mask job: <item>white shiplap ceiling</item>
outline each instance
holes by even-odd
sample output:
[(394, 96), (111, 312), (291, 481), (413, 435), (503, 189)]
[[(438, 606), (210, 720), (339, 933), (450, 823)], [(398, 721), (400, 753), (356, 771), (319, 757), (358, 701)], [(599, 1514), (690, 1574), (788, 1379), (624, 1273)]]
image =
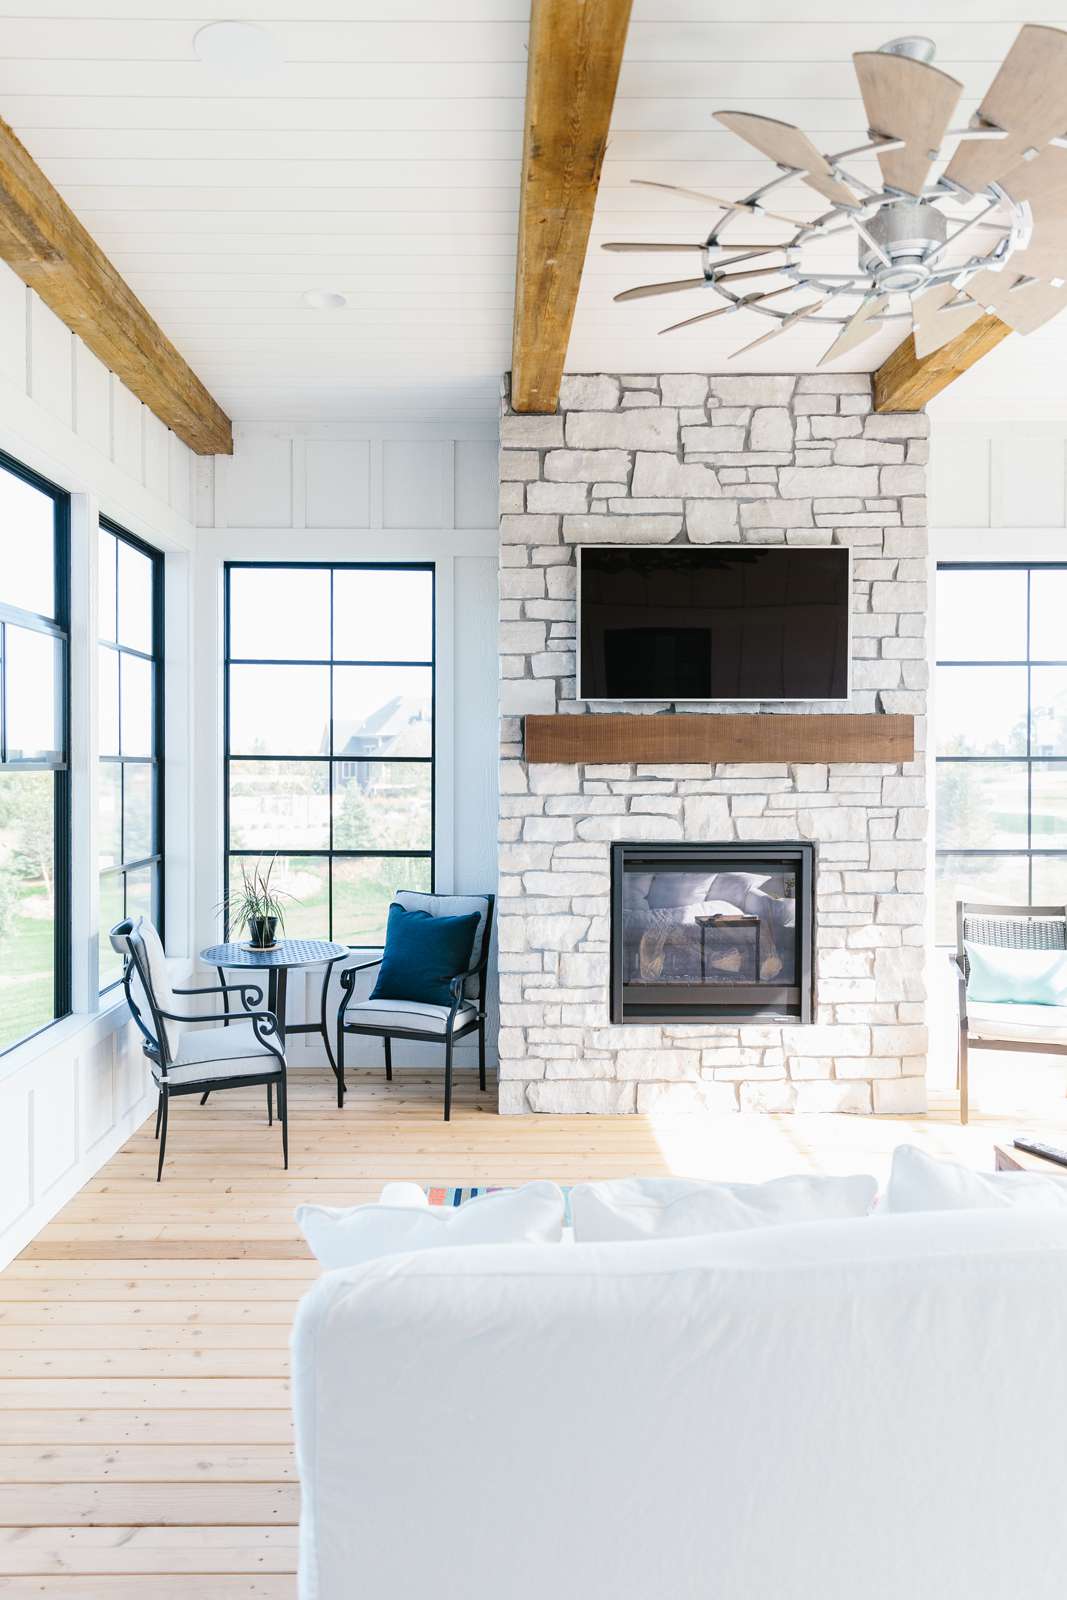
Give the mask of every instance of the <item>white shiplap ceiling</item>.
[[(312, 0), (297, 18), (291, 0), (230, 0), (214, 17), (199, 0), (41, 0), (46, 15), (0, 0), (0, 111), (225, 408), (237, 419), (492, 415), (509, 356), (529, 0)], [(657, 178), (735, 196), (773, 175), (770, 165), (710, 120), (717, 107), (747, 109), (797, 122), (824, 148), (839, 148), (865, 126), (849, 55), (911, 30), (936, 38), (939, 65), (965, 82), (964, 116), (972, 110), (1024, 19), (1067, 26), (1067, 11), (1037, 0), (1015, 19), (1004, 0), (814, 0), (814, 14), (798, 21), (796, 0), (745, 0), (732, 21), (720, 0), (636, 0), (568, 362), (569, 371), (811, 370), (828, 336), (801, 326), (733, 365), (728, 354), (770, 326), (749, 312), (661, 339), (658, 327), (711, 305), (696, 295), (615, 305), (610, 296), (627, 285), (688, 274), (685, 257), (609, 256), (596, 248), (603, 239), (699, 238), (710, 220), (701, 206), (630, 186), (632, 177)], [(1021, 396), (1033, 412), (1067, 412), (1059, 376), (1067, 350), (1067, 317), (1026, 341), (1013, 337), (952, 391), (962, 405)], [(235, 81), (196, 59), (192, 39), (200, 26), (225, 17), (253, 19), (276, 37), (283, 63), (262, 81)], [(303, 307), (304, 290), (343, 291), (348, 305), (328, 313)], [(801, 186), (779, 191), (786, 210), (812, 217), (820, 202)], [(898, 327), (879, 336), (857, 354), (873, 367), (902, 335)]]

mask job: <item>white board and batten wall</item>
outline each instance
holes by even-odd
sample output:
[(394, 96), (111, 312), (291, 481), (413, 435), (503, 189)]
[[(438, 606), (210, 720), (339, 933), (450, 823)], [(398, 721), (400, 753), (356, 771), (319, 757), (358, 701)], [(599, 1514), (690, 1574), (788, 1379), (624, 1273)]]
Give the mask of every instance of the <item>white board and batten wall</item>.
[[(129, 392), (6, 265), (0, 264), (0, 449), (71, 493), (72, 578), (71, 665), (74, 1013), (0, 1057), (0, 1265), (17, 1252), (143, 1121), (153, 1104), (145, 1062), (125, 1005), (116, 991), (98, 1000), (95, 805), (96, 524), (102, 513), (165, 553), (167, 671), (165, 739), (168, 948), (187, 971), (192, 919), (192, 842), (189, 800), (189, 681), (194, 484), (192, 452)], [(10, 560), (12, 530), (0, 528), (0, 557)]]
[(932, 415), (929, 481), (932, 555), (938, 559), (1067, 560), (1067, 419), (987, 419), (938, 416)]
[[(219, 936), (214, 909), (222, 896), (222, 683), (216, 665), (223, 651), (223, 565), (230, 560), (435, 562), (437, 596), (435, 861), (437, 889), (444, 893), (495, 890), (497, 817), (496, 732), (496, 664), (498, 429), (494, 420), (307, 423), (236, 427), (234, 456), (197, 462), (197, 511), (201, 528), (197, 549), (196, 768), (198, 944), (202, 947)], [(314, 971), (289, 988), (289, 1016), (318, 1016), (322, 978)], [(323, 1061), (321, 1041), (293, 1036), (287, 1053), (293, 1067)], [(381, 1041), (351, 1039), (345, 1054), (353, 1065), (381, 1065)], [(403, 1050), (405, 1063), (441, 1066), (441, 1047), (412, 1045)], [(475, 1047), (468, 1042), (457, 1049), (457, 1059), (471, 1057)], [(339, 991), (330, 997), (329, 1014), (334, 1018)], [(361, 977), (358, 995), (374, 980)]]

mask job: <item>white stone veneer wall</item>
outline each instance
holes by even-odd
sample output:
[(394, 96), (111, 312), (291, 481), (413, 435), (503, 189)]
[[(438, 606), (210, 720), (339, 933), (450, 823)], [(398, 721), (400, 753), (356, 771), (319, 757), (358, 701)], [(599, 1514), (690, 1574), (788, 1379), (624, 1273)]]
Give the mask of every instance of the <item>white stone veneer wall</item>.
[[(500, 621), (502, 735), (499, 912), (501, 1112), (644, 1112), (657, 1108), (909, 1112), (925, 1110), (924, 942), (925, 830), (926, 417), (873, 414), (867, 377), (597, 376), (564, 378), (559, 414), (502, 418)], [(620, 710), (620, 705), (575, 702), (575, 546), (625, 543), (838, 543), (854, 547), (852, 710), (914, 713), (918, 756), (907, 765), (525, 766), (520, 716), (528, 712)], [(786, 840), (817, 840), (815, 1022), (807, 1026), (706, 1024), (613, 1026), (608, 1022), (609, 842), (615, 840)], [(641, 704), (634, 711), (722, 711), (730, 706)], [(777, 704), (745, 710), (812, 711), (821, 706)]]

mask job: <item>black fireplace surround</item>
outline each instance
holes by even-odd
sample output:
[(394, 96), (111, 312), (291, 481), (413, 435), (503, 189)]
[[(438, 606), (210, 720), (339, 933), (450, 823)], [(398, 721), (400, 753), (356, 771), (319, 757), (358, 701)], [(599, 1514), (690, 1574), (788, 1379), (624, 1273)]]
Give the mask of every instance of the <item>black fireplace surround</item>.
[(611, 1021), (616, 1023), (714, 1021), (775, 1021), (808, 1023), (812, 1020), (815, 845), (804, 843), (647, 844), (615, 843), (611, 850)]

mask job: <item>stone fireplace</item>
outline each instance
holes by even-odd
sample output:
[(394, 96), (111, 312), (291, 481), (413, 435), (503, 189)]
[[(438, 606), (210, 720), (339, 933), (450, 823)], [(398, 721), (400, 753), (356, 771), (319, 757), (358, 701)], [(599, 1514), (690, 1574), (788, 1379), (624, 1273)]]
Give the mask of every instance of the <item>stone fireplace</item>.
[(810, 1022), (812, 1014), (814, 844), (631, 844), (619, 842), (611, 846), (610, 1018), (613, 1023)]
[[(502, 1112), (816, 1111), (911, 1112), (925, 1110), (926, 679), (926, 417), (874, 414), (867, 376), (602, 375), (565, 377), (555, 416), (503, 415), (501, 428), (500, 637), (499, 1105)], [(886, 764), (794, 759), (779, 762), (527, 763), (522, 739), (525, 715), (630, 712), (658, 716), (738, 710), (728, 703), (585, 703), (575, 700), (576, 549), (580, 544), (846, 544), (852, 551), (851, 693), (833, 710), (915, 717), (915, 759)], [(613, 897), (620, 892), (617, 847), (635, 851), (632, 918), (641, 913), (639, 879), (662, 868), (635, 864), (653, 845), (686, 855), (680, 914), (672, 917), (666, 885), (645, 896), (643, 929), (613, 933)], [(789, 872), (811, 882), (810, 941), (788, 947)], [(695, 980), (701, 996), (727, 1000), (727, 1011), (682, 1013), (675, 992)], [(743, 708), (768, 717), (830, 709), (819, 704), (774, 703)], [(711, 869), (691, 857), (711, 844), (739, 851)], [(787, 864), (782, 841), (812, 847), (809, 863)]]

